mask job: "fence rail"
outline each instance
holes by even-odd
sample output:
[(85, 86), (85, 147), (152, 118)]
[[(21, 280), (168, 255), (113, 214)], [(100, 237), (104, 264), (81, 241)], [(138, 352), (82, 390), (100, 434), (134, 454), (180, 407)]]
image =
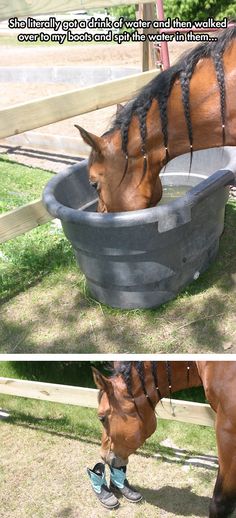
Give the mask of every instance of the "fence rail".
[[(5, 108), (0, 111), (0, 139), (17, 135), (85, 113), (126, 101), (135, 96), (138, 91), (159, 72), (155, 69), (124, 78), (84, 88), (77, 89), (61, 94), (55, 95)], [(0, 7), (0, 20), (5, 20), (11, 17), (21, 17), (69, 12), (98, 7), (109, 7), (122, 4), (134, 4), (141, 3), (150, 4), (150, 0), (69, 0), (65, 2), (61, 0), (48, 0), (40, 2), (33, 0), (14, 0), (10, 3), (3, 0)], [(31, 203), (4, 214), (0, 218), (0, 243), (16, 237), (52, 219), (43, 206), (41, 200), (36, 200)]]
[(122, 102), (128, 100), (136, 95), (138, 90), (148, 83), (152, 79), (159, 73), (155, 69), (143, 73), (137, 74), (120, 79), (70, 91), (63, 94), (59, 94), (6, 108), (0, 111), (0, 138), (6, 137), (44, 126), (82, 114), (86, 113)]
[(48, 222), (53, 219), (51, 215), (47, 211), (43, 205), (41, 199), (39, 199), (6, 213), (0, 215), (0, 243), (3, 243), (7, 241), (25, 233), (39, 226)]
[[(93, 86), (75, 90), (66, 93), (48, 97), (30, 102), (24, 103), (4, 109), (0, 111), (0, 138), (15, 135), (78, 115), (92, 111), (125, 101), (135, 96), (138, 90), (154, 77), (159, 72), (155, 69), (150, 71), (105, 83), (101, 83)], [(36, 200), (24, 206), (4, 214), (0, 216), (0, 243), (16, 237), (40, 225), (50, 221), (51, 217), (43, 206), (41, 200)]]
[[(0, 377), (0, 393), (13, 396), (30, 398), (58, 403), (68, 404), (85, 407), (97, 408), (97, 402), (98, 390), (89, 388), (31, 381)], [(215, 419), (215, 415), (210, 405), (172, 399), (172, 401), (164, 398), (157, 406), (156, 410), (158, 417), (169, 420), (189, 423), (207, 426), (214, 426)]]

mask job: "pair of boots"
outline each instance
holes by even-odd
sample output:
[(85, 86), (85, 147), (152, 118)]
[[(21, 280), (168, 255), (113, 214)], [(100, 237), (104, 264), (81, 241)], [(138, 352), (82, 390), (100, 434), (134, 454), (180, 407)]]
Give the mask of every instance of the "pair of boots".
[(110, 487), (108, 487), (105, 476), (105, 464), (101, 463), (97, 463), (92, 470), (87, 467), (87, 472), (89, 476), (93, 489), (100, 502), (108, 509), (113, 509), (119, 506), (119, 502), (115, 495), (116, 494), (119, 496), (123, 496), (129, 501), (134, 503), (138, 502), (142, 500), (141, 494), (132, 487), (128, 482), (126, 475), (126, 466), (119, 468), (119, 469), (109, 466), (110, 470)]

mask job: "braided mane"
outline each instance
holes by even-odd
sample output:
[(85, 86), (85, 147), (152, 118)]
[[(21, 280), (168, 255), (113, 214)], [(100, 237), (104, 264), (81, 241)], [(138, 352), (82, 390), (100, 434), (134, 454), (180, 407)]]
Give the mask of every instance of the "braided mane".
[[(121, 374), (125, 382), (127, 389), (128, 394), (133, 398), (132, 383), (132, 378), (131, 373), (132, 367), (134, 367), (138, 375), (142, 388), (144, 394), (147, 395), (148, 391), (146, 385), (144, 366), (143, 361), (134, 361), (132, 362), (126, 361), (124, 362), (119, 362), (113, 370), (112, 372), (114, 376)], [(161, 394), (158, 385), (158, 378), (157, 371), (158, 361), (151, 361), (151, 371), (153, 379), (154, 386), (155, 386), (159, 396), (161, 399)], [(170, 362), (165, 362), (167, 371), (169, 368), (169, 382), (171, 379), (171, 367)]]
[(141, 151), (145, 153), (147, 130), (146, 123), (147, 113), (151, 106), (153, 100), (156, 99), (159, 106), (163, 138), (163, 142), (166, 149), (166, 158), (168, 161), (168, 129), (167, 102), (173, 85), (176, 79), (179, 78), (182, 92), (182, 99), (187, 128), (190, 147), (192, 153), (193, 143), (193, 133), (191, 120), (189, 92), (190, 92), (190, 81), (196, 66), (200, 59), (211, 58), (214, 64), (216, 75), (216, 79), (219, 87), (222, 130), (222, 143), (224, 146), (225, 140), (225, 87), (223, 61), (223, 54), (236, 36), (236, 26), (221, 32), (217, 41), (210, 41), (207, 43), (202, 43), (191, 51), (184, 54), (175, 65), (159, 74), (142, 89), (135, 99), (127, 103), (122, 111), (118, 113), (109, 132), (120, 128), (122, 140), (122, 150), (127, 156), (128, 135), (129, 127), (133, 114), (138, 116), (142, 147)]

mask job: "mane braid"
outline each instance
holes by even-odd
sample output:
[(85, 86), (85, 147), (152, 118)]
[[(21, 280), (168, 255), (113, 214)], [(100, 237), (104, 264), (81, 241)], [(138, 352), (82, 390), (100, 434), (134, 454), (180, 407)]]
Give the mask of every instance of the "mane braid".
[(154, 410), (154, 406), (149, 396), (146, 388), (145, 379), (144, 363), (141, 361), (137, 362), (134, 362), (134, 365), (138, 374), (142, 387), (144, 393), (146, 397), (148, 402), (153, 410)]
[(152, 374), (156, 391), (157, 391), (158, 396), (160, 399), (162, 398), (159, 386), (157, 370), (158, 366), (158, 362), (156, 361), (152, 361), (151, 364)]
[(218, 53), (214, 52), (212, 56), (214, 62), (216, 73), (216, 75), (219, 87), (220, 93), (220, 105), (221, 113), (222, 131), (222, 135), (223, 147), (225, 144), (225, 88), (224, 71), (222, 55), (222, 53)]
[(176, 79), (179, 78), (182, 92), (182, 99), (187, 127), (188, 137), (190, 145), (190, 152), (192, 155), (193, 137), (190, 109), (190, 95), (189, 91), (190, 81), (196, 66), (200, 59), (208, 58), (212, 58), (215, 68), (217, 81), (219, 86), (221, 113), (223, 145), (225, 141), (225, 87), (223, 63), (223, 53), (236, 36), (236, 26), (219, 33), (217, 41), (210, 41), (206, 43), (202, 43), (189, 52), (184, 54), (175, 65), (164, 71), (159, 74), (143, 88), (134, 100), (127, 103), (122, 111), (118, 113), (109, 132), (120, 129), (122, 142), (122, 150), (127, 155), (129, 125), (134, 114), (138, 117), (139, 123), (142, 150), (146, 151), (147, 129), (146, 125), (147, 113), (151, 106), (153, 99), (157, 100), (159, 107), (164, 146), (166, 149), (166, 161), (169, 161), (168, 142), (168, 124), (167, 105), (169, 96), (173, 85)]
[[(168, 124), (167, 105), (168, 99), (173, 85), (175, 80), (179, 76), (180, 71), (178, 64), (163, 72), (160, 75), (160, 79), (163, 78), (163, 87), (160, 86), (156, 93), (155, 97), (158, 103), (160, 115), (161, 123), (163, 138), (163, 142), (166, 152), (166, 163), (169, 159), (168, 144)], [(169, 74), (166, 73), (169, 72)]]
[(172, 391), (172, 384), (171, 367), (171, 362), (167, 361), (166, 362), (166, 367), (167, 373), (168, 385), (170, 397), (171, 399)]
[(193, 154), (193, 135), (191, 119), (190, 110), (190, 83), (189, 72), (187, 68), (183, 71), (180, 74), (180, 81), (182, 93), (182, 99), (184, 110), (185, 119), (186, 121), (189, 140), (190, 146), (190, 162), (189, 171), (191, 171), (192, 160)]
[(192, 362), (190, 361), (188, 361), (187, 364), (187, 385), (189, 388), (190, 378), (190, 370)]

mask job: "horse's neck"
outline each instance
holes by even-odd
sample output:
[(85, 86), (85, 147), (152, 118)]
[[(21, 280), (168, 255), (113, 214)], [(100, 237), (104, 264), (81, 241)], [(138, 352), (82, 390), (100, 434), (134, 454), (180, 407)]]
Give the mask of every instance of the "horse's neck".
[(194, 362), (182, 362), (175, 361), (171, 362), (157, 362), (156, 371), (158, 386), (157, 403), (160, 398), (166, 397), (170, 397), (171, 394), (180, 390), (193, 387), (201, 386), (202, 382), (199, 376), (196, 363)]
[[(220, 91), (216, 76), (215, 68), (212, 59), (206, 59), (199, 62), (190, 81), (189, 106), (189, 112), (192, 130), (192, 151), (215, 147), (223, 146), (223, 129), (221, 113), (220, 96)], [(170, 159), (185, 153), (189, 152), (191, 148), (182, 99), (182, 93), (179, 80), (177, 79), (172, 88), (168, 101), (167, 109), (168, 121), (168, 155)], [(235, 52), (235, 44), (224, 54), (225, 108), (225, 145), (235, 145), (236, 139), (235, 90), (236, 73)], [(147, 116), (148, 144), (149, 151), (148, 155), (151, 163), (151, 169), (158, 174), (162, 168), (166, 153), (164, 148), (159, 109), (156, 101), (154, 100)]]

